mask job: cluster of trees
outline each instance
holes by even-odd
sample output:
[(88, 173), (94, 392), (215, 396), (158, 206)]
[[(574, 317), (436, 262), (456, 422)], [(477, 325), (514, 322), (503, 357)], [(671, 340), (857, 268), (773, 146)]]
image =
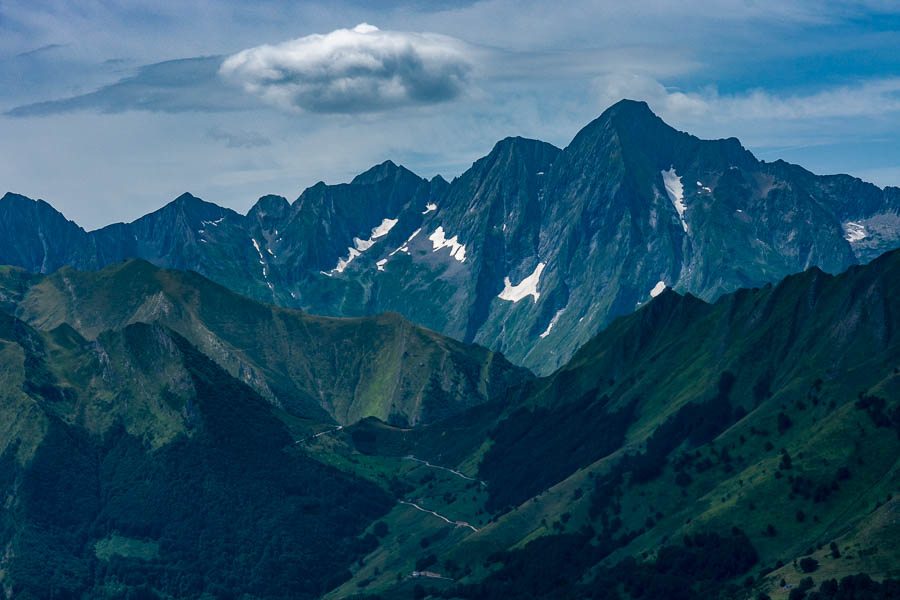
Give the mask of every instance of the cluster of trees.
[[(318, 597), (350, 576), (347, 566), (378, 543), (374, 535), (361, 537), (367, 525), (388, 511), (394, 501), (377, 486), (342, 473), (296, 452), (288, 452), (292, 439), (264, 400), (184, 343), (183, 350), (194, 382), (201, 425), (191, 434), (153, 451), (119, 427), (100, 440), (78, 427), (54, 420), (29, 467), (14, 476), (19, 487), (16, 524), (21, 532), (6, 577), (17, 599), (117, 598), (151, 597), (206, 598), (239, 598), (245, 594), (262, 599)], [(115, 556), (104, 562), (94, 554), (94, 543), (113, 535), (156, 542), (158, 554), (150, 558)], [(6, 538), (10, 531), (6, 526), (0, 533)], [(11, 485), (7, 476), (0, 483)]]
[[(709, 457), (701, 459), (698, 453), (689, 451), (710, 441), (746, 414), (742, 407), (732, 407), (729, 400), (730, 394), (735, 382), (735, 376), (727, 370), (721, 374), (715, 395), (706, 402), (686, 404), (657, 428), (648, 439), (642, 452), (625, 456), (605, 475), (596, 478), (591, 500), (591, 517), (605, 516), (605, 511), (611, 508), (614, 514), (618, 514), (620, 507), (618, 500), (622, 494), (620, 486), (626, 481), (626, 475), (630, 473), (629, 483), (646, 483), (659, 477), (669, 460), (669, 455), (684, 443), (688, 449), (671, 462), (676, 472), (676, 484), (682, 487), (689, 486), (693, 479), (687, 471), (690, 466), (699, 473), (713, 466)], [(727, 467), (732, 459), (726, 449), (717, 456)]]
[(790, 493), (792, 497), (798, 496), (806, 500), (811, 500), (815, 503), (825, 502), (830, 497), (833, 492), (839, 490), (840, 486), (839, 482), (849, 478), (849, 469), (842, 467), (835, 475), (830, 482), (826, 483), (822, 482), (817, 482), (807, 477), (799, 475), (790, 475), (787, 480), (791, 487)]
[(874, 424), (878, 427), (884, 427), (894, 429), (900, 437), (900, 406), (895, 406), (888, 408), (886, 399), (877, 396), (860, 393), (855, 404), (856, 408), (860, 410), (865, 410)]
[[(723, 536), (713, 533), (686, 536), (682, 544), (662, 546), (654, 560), (642, 561), (629, 557), (610, 567), (595, 567), (625, 540), (602, 539), (592, 543), (593, 531), (586, 530), (538, 538), (520, 550), (495, 554), (490, 561), (503, 565), (478, 584), (461, 586), (443, 593), (444, 597), (476, 598), (487, 600), (504, 598), (557, 598), (615, 600), (686, 600), (732, 598), (739, 589), (723, 583), (745, 573), (758, 562), (758, 555), (744, 532), (734, 527), (730, 535)], [(594, 569), (594, 575), (587, 584), (581, 580), (589, 569)]]
[(685, 441), (690, 449), (710, 442), (723, 431), (746, 414), (743, 408), (731, 406), (729, 398), (736, 379), (732, 373), (726, 371), (721, 374), (715, 395), (705, 402), (686, 404), (656, 429), (648, 439), (643, 452), (626, 457), (622, 462), (622, 469), (631, 472), (631, 482), (642, 483), (651, 481), (659, 476), (667, 462), (668, 455)]
[[(869, 575), (863, 573), (844, 577), (839, 581), (832, 579), (826, 580), (821, 583), (818, 590), (811, 591), (814, 586), (813, 581), (809, 578), (804, 579), (799, 585), (790, 592), (789, 600), (892, 600), (900, 597), (900, 580), (894, 579), (887, 579), (881, 582), (873, 581)], [(767, 598), (766, 594), (760, 594), (760, 598)]]
[[(479, 478), (488, 481), (489, 497), (485, 507), (492, 512), (520, 504), (560, 481), (575, 471), (611, 453), (622, 445), (627, 430), (634, 418), (634, 403), (613, 413), (607, 409), (609, 399), (597, 390), (592, 390), (573, 402), (552, 409), (538, 408), (534, 410), (520, 409), (501, 422), (490, 434), (494, 443), (485, 455), (479, 467)], [(585, 427), (584, 423), (591, 423), (592, 427)]]

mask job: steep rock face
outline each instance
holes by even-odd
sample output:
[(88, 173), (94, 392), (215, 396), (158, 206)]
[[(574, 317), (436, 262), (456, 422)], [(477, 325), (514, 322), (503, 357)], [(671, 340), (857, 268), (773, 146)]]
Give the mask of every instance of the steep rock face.
[(708, 300), (740, 286), (756, 286), (815, 265), (836, 273), (856, 260), (836, 219), (810, 194), (768, 173), (769, 166), (756, 161), (735, 139), (705, 142), (669, 128), (643, 104), (622, 102), (582, 130), (556, 160), (545, 181), (541, 242), (534, 261), (546, 264), (534, 306), (513, 307), (520, 329), (515, 336), (507, 337), (509, 321), (485, 329), (476, 340), (498, 337), (505, 353), (530, 365), (543, 358), (555, 366), (615, 316), (629, 313), (667, 286)]
[(97, 268), (99, 264), (91, 235), (69, 220), (47, 203), (41, 200), (36, 201), (18, 194), (7, 193), (0, 200), (0, 264), (19, 266), (33, 272), (51, 272), (63, 266), (74, 262), (87, 268)]
[(276, 196), (265, 196), (244, 216), (187, 195), (131, 224), (116, 224), (88, 234), (44, 204), (8, 194), (0, 204), (0, 224), (8, 235), (0, 245), (0, 261), (47, 273), (65, 265), (91, 270), (131, 257), (141, 257), (159, 266), (195, 270), (239, 293), (261, 300), (327, 316), (360, 316), (395, 310), (416, 323), (460, 340), (485, 345), (542, 374), (562, 365), (583, 343), (617, 316), (628, 314), (668, 287), (709, 301), (740, 287), (756, 287), (814, 266), (832, 274), (900, 245), (900, 188), (881, 189), (847, 175), (817, 176), (793, 164), (760, 162), (734, 138), (706, 141), (669, 127), (642, 102), (620, 101), (579, 132), (564, 150), (536, 140), (508, 137), (451, 183), (437, 177), (428, 181), (387, 160), (343, 185), (316, 184), (291, 203)]

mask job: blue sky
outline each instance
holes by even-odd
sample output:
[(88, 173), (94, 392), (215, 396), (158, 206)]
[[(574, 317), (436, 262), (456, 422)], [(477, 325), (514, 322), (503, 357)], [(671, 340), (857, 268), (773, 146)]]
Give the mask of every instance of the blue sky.
[(318, 180), (337, 184), (389, 157), (424, 176), (457, 176), (505, 135), (524, 135), (564, 146), (580, 128), (621, 97), (643, 99), (672, 126), (708, 138), (736, 136), (762, 160), (786, 159), (820, 173), (846, 172), (881, 185), (900, 185), (900, 5), (897, 1), (711, 0), (619, 2), (492, 0), (477, 2), (422, 1), (212, 3), (168, 0), (120, 2), (98, 0), (33, 2), (0, 0), (0, 188), (47, 200), (86, 229), (136, 218), (186, 191), (244, 212), (260, 196), (271, 192), (293, 199)]

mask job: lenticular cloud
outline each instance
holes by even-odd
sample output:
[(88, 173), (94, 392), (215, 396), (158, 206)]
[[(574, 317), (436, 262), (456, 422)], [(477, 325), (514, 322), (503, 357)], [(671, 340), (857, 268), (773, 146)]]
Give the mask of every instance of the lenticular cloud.
[(218, 72), (224, 79), (278, 107), (325, 113), (350, 113), (378, 111), (403, 106), (439, 103), (457, 98), (464, 91), (471, 66), (464, 43), (449, 37), (435, 34), (385, 31), (364, 23), (350, 29), (340, 29), (324, 35), (314, 34), (275, 45), (264, 45), (244, 50), (225, 59)]

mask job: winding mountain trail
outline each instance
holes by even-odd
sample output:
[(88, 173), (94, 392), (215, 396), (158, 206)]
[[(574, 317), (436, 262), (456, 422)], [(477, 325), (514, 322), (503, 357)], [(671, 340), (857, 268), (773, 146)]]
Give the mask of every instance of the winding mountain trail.
[(320, 432), (308, 437), (299, 439), (294, 442), (295, 445), (300, 444), (330, 433), (335, 433), (343, 429), (344, 425), (339, 425), (335, 427), (321, 432)]
[(425, 460), (419, 459), (412, 455), (408, 455), (403, 459), (414, 461), (422, 464), (428, 467), (447, 471), (461, 478), (466, 480), (480, 483), (482, 486), (487, 487), (487, 482), (467, 476), (456, 470), (433, 464)]
[(447, 523), (459, 527), (465, 527), (469, 528), (474, 532), (478, 532), (478, 529), (466, 522), (462, 521), (453, 521), (438, 513), (424, 508), (412, 502), (401, 500), (398, 503), (410, 506), (420, 511), (434, 515)]

